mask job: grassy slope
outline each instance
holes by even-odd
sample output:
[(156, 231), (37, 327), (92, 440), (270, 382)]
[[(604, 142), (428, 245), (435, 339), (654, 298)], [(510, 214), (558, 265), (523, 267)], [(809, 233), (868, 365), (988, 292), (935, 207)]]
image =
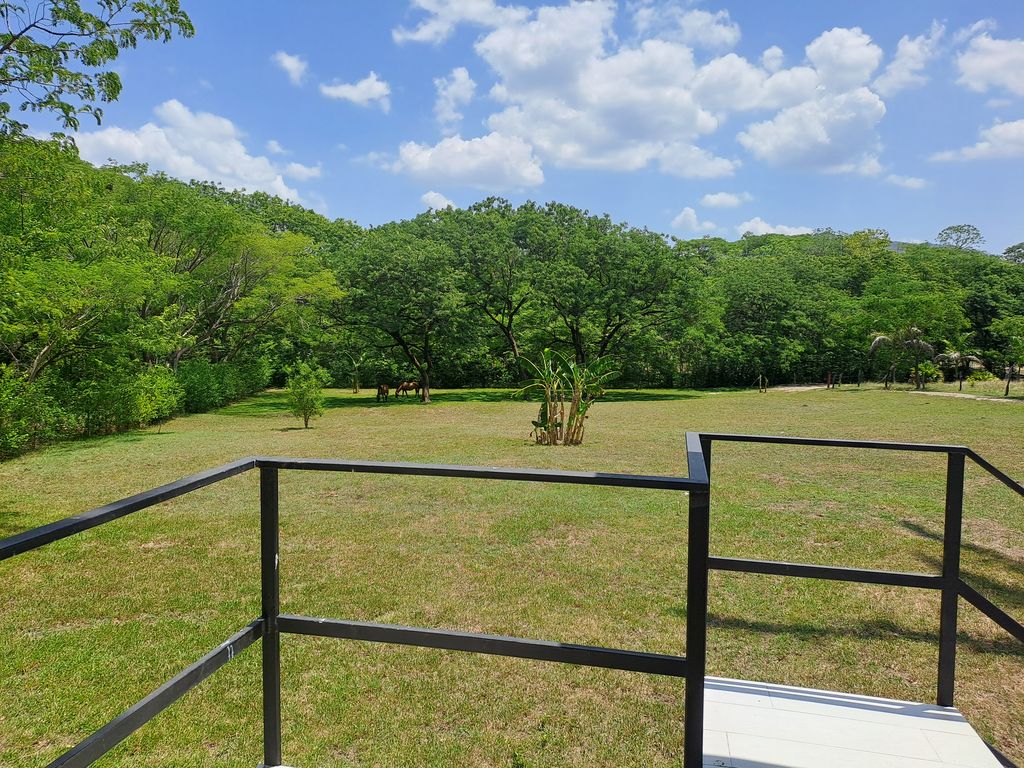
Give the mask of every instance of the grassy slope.
[[(282, 487), (282, 598), (287, 612), (484, 631), (664, 652), (681, 652), (685, 613), (685, 495), (667, 493), (427, 479), (284, 473)], [(707, 394), (668, 392), (619, 393), (595, 407), (583, 448), (534, 447), (526, 438), (535, 407), (490, 391), (440, 393), (432, 407), (406, 402), (377, 406), (370, 396), (332, 392), (327, 415), (309, 431), (297, 429), (278, 393), (139, 433), (66, 445), (0, 465), (0, 536), (42, 524), (242, 455), (259, 453), (685, 474), (682, 439), (685, 429), (967, 442), (1013, 475), (1024, 475), (1024, 406), (846, 388), (836, 391)], [(0, 765), (36, 765), (52, 758), (259, 614), (256, 475), (251, 473), (1, 564)], [(292, 765), (678, 765), (683, 683), (641, 675), (425, 650), (289, 637), (284, 642), (285, 759)], [(934, 571), (940, 558), (942, 458), (723, 444), (715, 450), (712, 549), (716, 554)], [(921, 700), (934, 697), (938, 595), (916, 591), (733, 574), (712, 574), (709, 670), (716, 674)], [(258, 649), (253, 648), (115, 751), (102, 765), (252, 766), (260, 753)], [(1024, 761), (1024, 653), (1000, 630), (964, 606), (957, 703), (988, 738)], [(1024, 616), (1024, 503), (969, 469), (964, 567), (976, 585), (1018, 617)]]

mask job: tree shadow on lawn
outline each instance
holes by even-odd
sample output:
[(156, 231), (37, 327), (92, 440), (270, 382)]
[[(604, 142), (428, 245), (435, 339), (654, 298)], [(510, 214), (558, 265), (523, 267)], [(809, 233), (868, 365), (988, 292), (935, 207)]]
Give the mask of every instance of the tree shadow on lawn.
[[(267, 392), (213, 411), (216, 415), (238, 417), (253, 417), (286, 414), (290, 413), (286, 392)], [(540, 402), (531, 397), (514, 396), (517, 390), (507, 389), (455, 389), (431, 391), (431, 404), (466, 403)], [(390, 395), (388, 402), (377, 402), (375, 391), (367, 390), (365, 394), (346, 396), (326, 395), (324, 399), (325, 409), (403, 407), (422, 404), (418, 397)], [(613, 390), (606, 393), (598, 402), (646, 402), (690, 400), (702, 397), (701, 393), (689, 391)]]
[(68, 438), (52, 444), (42, 446), (39, 450), (27, 452), (24, 456), (38, 455), (44, 453), (48, 455), (68, 455), (100, 446), (107, 442), (126, 443), (139, 443), (149, 441), (156, 438), (173, 436), (178, 433), (174, 430), (149, 428), (105, 435), (96, 435)]

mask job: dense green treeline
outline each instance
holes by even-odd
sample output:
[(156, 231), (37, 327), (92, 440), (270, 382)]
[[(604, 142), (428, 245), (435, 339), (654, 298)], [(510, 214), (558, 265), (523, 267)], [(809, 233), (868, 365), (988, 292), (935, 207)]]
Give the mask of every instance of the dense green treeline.
[[(95, 168), (79, 160), (71, 142), (0, 137), (0, 456), (10, 455), (56, 436), (106, 433), (145, 424), (181, 411), (203, 411), (285, 379), (287, 369), (301, 362), (323, 366), (338, 386), (415, 378), (429, 386), (510, 385), (524, 378), (520, 356), (534, 357), (547, 346), (583, 362), (611, 355), (623, 386), (747, 386), (763, 375), (771, 383), (910, 376), (935, 375), (934, 356), (944, 352), (979, 358), (997, 376), (1024, 357), (1024, 264), (966, 248), (892, 244), (884, 232), (746, 236), (734, 243), (712, 238), (683, 242), (557, 203), (513, 205), (491, 198), (465, 210), (432, 211), (407, 221), (366, 229), (261, 194), (230, 193), (210, 184), (187, 184), (135, 167)], [(890, 342), (868, 350), (877, 333)], [(947, 353), (947, 377), (958, 373)]]

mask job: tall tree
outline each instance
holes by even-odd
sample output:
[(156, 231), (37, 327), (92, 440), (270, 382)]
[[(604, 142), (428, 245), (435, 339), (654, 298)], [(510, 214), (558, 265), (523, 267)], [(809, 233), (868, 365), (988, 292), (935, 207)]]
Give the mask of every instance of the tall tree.
[(519, 331), (524, 309), (533, 296), (533, 289), (529, 277), (529, 262), (527, 252), (514, 240), (515, 212), (506, 199), (488, 198), (466, 209), (449, 208), (425, 214), (419, 218), (431, 220), (433, 232), (447, 244), (460, 266), (464, 293), (467, 304), (483, 314), (498, 332), (512, 357), (517, 371), (522, 372), (518, 361), (521, 354)]
[(1024, 241), (1007, 247), (1003, 252), (1003, 257), (1012, 263), (1020, 265), (1024, 265)]
[(973, 249), (985, 243), (985, 239), (978, 228), (969, 224), (960, 224), (947, 227), (938, 233), (936, 240), (938, 244), (955, 248), (961, 250)]
[(1009, 395), (1010, 386), (1014, 373), (1020, 371), (1021, 364), (1024, 359), (1024, 315), (1001, 318), (992, 323), (991, 329), (992, 333), (999, 341), (1005, 367), (1005, 380), (1004, 397)]
[(532, 280), (538, 313), (552, 319), (550, 326), (558, 345), (572, 349), (576, 363), (584, 364), (589, 358), (615, 353), (627, 338), (668, 323), (675, 308), (666, 300), (676, 281), (670, 247), (660, 235), (614, 223), (607, 217), (592, 216), (579, 209), (552, 202), (542, 209), (528, 203), (517, 211), (516, 241), (529, 252), (533, 265)]
[(450, 249), (442, 243), (418, 236), (410, 223), (386, 225), (370, 230), (354, 248), (344, 270), (342, 282), (349, 292), (342, 321), (360, 327), (369, 333), (376, 347), (398, 351), (417, 372), (421, 386), (421, 401), (430, 403), (430, 392), (437, 363), (437, 354), (444, 338), (457, 334), (465, 321), (465, 301), (457, 287), (459, 279)]

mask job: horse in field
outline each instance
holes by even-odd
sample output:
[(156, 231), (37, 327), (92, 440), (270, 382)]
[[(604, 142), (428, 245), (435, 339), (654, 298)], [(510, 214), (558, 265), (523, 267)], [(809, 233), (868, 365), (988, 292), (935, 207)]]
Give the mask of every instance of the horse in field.
[(409, 392), (415, 392), (415, 396), (419, 396), (421, 387), (419, 381), (403, 381), (396, 386), (395, 391), (396, 397), (404, 393), (407, 397)]
[(383, 401), (386, 402), (388, 401), (390, 389), (388, 384), (382, 383), (378, 384), (376, 397), (376, 401), (379, 402)]

